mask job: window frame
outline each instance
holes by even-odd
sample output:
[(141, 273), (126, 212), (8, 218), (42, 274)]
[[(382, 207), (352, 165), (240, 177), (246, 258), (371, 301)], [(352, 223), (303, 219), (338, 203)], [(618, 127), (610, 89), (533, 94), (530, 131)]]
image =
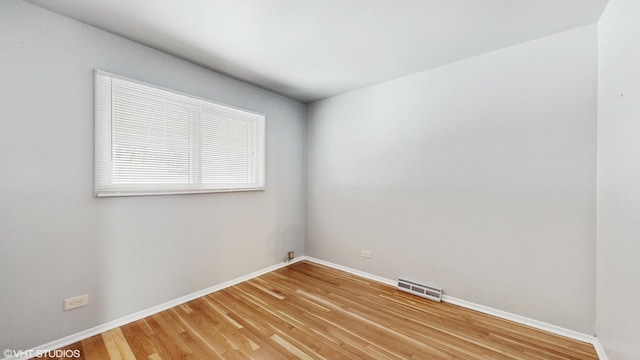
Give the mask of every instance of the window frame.
[[(256, 191), (264, 191), (266, 179), (266, 115), (261, 113), (225, 104), (201, 97), (162, 87), (115, 74), (103, 70), (95, 69), (94, 77), (94, 197), (101, 197), (141, 196), (206, 193)], [(192, 101), (204, 103), (214, 107), (224, 107), (223, 111), (247, 114), (247, 119), (251, 118), (256, 121), (252, 129), (255, 139), (250, 148), (255, 150), (250, 162), (253, 174), (250, 182), (244, 183), (231, 183), (219, 185), (202, 182), (202, 146), (187, 146), (186, 150), (190, 159), (197, 155), (195, 162), (198, 169), (197, 183), (193, 178), (190, 170), (188, 183), (158, 184), (146, 183), (114, 184), (113, 171), (113, 137), (112, 133), (113, 115), (113, 104), (112, 83), (108, 83), (109, 93), (99, 86), (106, 86), (99, 82), (99, 77), (106, 77), (112, 79), (150, 88), (155, 91), (166, 92), (172, 96), (185, 97)], [(202, 137), (204, 128), (201, 126), (202, 114), (198, 113), (198, 117), (190, 126), (198, 125), (198, 136)], [(190, 168), (195, 164), (189, 161)], [(247, 139), (252, 138), (248, 134)]]

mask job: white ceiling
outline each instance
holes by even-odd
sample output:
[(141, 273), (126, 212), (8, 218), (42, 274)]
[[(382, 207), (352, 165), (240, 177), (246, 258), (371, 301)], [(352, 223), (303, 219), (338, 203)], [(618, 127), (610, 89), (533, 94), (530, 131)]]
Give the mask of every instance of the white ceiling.
[(465, 58), (596, 22), (599, 18), (608, 0), (26, 0), (32, 3), (124, 37), (188, 60), (214, 70), (304, 102), (312, 101), (421, 71)]

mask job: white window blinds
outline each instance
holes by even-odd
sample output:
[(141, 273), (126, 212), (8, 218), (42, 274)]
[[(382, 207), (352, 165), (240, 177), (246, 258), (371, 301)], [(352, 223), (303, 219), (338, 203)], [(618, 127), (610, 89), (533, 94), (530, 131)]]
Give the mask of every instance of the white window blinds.
[(95, 196), (120, 196), (252, 190), (264, 189), (265, 129), (265, 119), (264, 115), (227, 106), (131, 80), (99, 70), (95, 74)]

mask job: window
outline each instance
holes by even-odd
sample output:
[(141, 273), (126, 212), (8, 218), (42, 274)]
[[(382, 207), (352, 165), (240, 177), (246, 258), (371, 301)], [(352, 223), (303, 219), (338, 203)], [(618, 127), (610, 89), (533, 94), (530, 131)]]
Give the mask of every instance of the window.
[(102, 71), (97, 70), (95, 77), (95, 196), (112, 196), (148, 195), (257, 190), (264, 189), (265, 139), (265, 115), (219, 104), (214, 102), (142, 83)]

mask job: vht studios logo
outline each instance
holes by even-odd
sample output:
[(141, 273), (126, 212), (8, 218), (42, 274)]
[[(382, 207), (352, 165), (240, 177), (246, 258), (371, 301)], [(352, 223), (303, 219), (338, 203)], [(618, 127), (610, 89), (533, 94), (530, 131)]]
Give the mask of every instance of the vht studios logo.
[(76, 349), (72, 350), (64, 350), (60, 349), (54, 350), (19, 350), (5, 349), (3, 352), (3, 356), (7, 358), (9, 357), (24, 358), (44, 357), (55, 358), (79, 358), (81, 354), (80, 350)]

